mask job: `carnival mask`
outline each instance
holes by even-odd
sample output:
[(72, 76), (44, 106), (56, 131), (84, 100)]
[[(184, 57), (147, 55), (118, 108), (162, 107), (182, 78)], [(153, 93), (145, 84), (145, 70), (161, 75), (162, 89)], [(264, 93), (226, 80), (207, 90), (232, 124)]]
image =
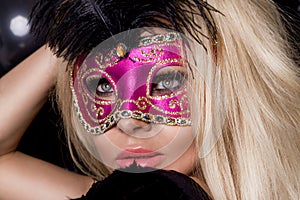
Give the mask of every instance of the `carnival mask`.
[[(162, 34), (158, 34), (142, 38), (134, 46), (130, 45), (130, 41), (116, 43), (114, 37), (109, 41), (105, 41), (96, 47), (86, 56), (78, 57), (73, 69), (71, 86), (74, 106), (76, 112), (79, 120), (87, 132), (94, 134), (101, 134), (111, 128), (122, 118), (132, 118), (150, 123), (170, 125), (186, 126), (191, 125), (189, 105), (187, 94), (187, 72), (183, 56), (184, 48), (184, 44), (179, 34), (175, 32), (169, 32)], [(112, 43), (116, 44), (111, 48)]]

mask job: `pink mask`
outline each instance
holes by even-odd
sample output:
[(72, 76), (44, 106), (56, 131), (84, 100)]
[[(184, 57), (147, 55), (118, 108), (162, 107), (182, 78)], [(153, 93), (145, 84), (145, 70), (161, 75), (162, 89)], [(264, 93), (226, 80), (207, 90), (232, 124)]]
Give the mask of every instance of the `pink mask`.
[(102, 134), (117, 123), (121, 118), (132, 118), (144, 121), (150, 123), (185, 126), (191, 125), (189, 105), (188, 101), (186, 83), (186, 68), (184, 65), (182, 56), (183, 48), (183, 43), (179, 34), (170, 31), (169, 33), (156, 35), (150, 37), (142, 38), (137, 46), (128, 50), (124, 44), (120, 43), (111, 49), (107, 49), (107, 46), (102, 43), (95, 48), (86, 56), (78, 57), (77, 61), (74, 66), (73, 75), (73, 79), (71, 85), (72, 89), (73, 101), (78, 117), (85, 130), (93, 134)]

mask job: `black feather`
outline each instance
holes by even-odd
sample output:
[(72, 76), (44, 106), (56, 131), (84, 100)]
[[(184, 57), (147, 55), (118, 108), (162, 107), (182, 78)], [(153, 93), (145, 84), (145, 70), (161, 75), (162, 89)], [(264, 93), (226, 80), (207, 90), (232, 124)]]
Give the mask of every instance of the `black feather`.
[[(136, 28), (147, 27), (159, 27), (171, 29), (182, 33), (186, 31), (190, 33), (192, 37), (202, 45), (202, 41), (199, 36), (201, 34), (212, 41), (216, 40), (217, 30), (211, 12), (219, 12), (203, 0), (108, 0), (39, 0), (34, 7), (31, 16), (32, 31), (42, 43), (48, 43), (57, 56), (62, 57), (71, 62), (75, 60), (77, 56), (90, 50), (106, 39), (111, 37), (116, 34)], [(203, 33), (202, 27), (198, 25), (195, 19), (196, 15), (202, 17), (209, 31), (208, 35)]]

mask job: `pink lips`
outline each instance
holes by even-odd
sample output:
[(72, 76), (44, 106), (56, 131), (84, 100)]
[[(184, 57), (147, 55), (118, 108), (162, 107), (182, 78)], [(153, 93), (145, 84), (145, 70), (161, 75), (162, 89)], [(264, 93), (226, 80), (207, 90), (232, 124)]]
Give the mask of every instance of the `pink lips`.
[(118, 164), (120, 168), (124, 168), (128, 167), (134, 163), (134, 160), (138, 166), (145, 167), (150, 167), (154, 168), (155, 167), (160, 163), (162, 162), (165, 157), (163, 154), (146, 149), (142, 148), (134, 148), (130, 149), (126, 149), (119, 154), (116, 159), (117, 166)]

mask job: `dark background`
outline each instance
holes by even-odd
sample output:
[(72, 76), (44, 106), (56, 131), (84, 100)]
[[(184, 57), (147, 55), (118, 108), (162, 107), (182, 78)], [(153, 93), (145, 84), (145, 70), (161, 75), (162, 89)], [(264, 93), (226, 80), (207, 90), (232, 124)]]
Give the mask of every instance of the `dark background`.
[[(72, 170), (77, 170), (74, 166), (70, 158), (67, 147), (66, 142), (56, 106), (49, 100), (42, 109), (24, 135), (19, 146), (19, 150), (25, 153), (50, 162), (65, 168)], [(28, 17), (35, 0), (1, 0), (0, 11), (0, 77), (6, 73), (25, 58), (42, 45), (36, 42), (36, 41), (30, 33), (22, 37), (16, 36), (10, 31), (10, 22), (13, 17), (19, 15), (26, 17)], [(277, 0), (276, 2), (291, 16), (290, 20), (294, 26), (288, 26), (292, 37), (296, 38), (296, 42), (300, 42), (299, 30), (295, 30), (299, 28), (300, 17), (300, 0)]]

